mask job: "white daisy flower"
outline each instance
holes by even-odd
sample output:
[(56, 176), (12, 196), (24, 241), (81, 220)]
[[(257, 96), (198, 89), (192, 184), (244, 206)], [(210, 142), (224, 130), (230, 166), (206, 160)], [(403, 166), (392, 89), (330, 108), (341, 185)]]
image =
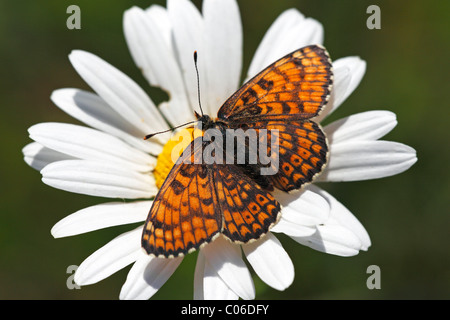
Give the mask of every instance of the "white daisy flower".
[[(145, 221), (158, 188), (154, 170), (167, 139), (167, 135), (158, 135), (148, 141), (141, 139), (148, 133), (169, 129), (166, 119), (174, 126), (193, 120), (195, 110), (198, 105), (196, 79), (192, 53), (196, 50), (200, 53), (199, 66), (202, 103), (206, 114), (215, 115), (222, 104), (239, 86), (242, 64), (242, 30), (239, 9), (235, 0), (204, 0), (201, 14), (189, 0), (168, 0), (167, 8), (155, 5), (145, 10), (134, 7), (124, 13), (124, 31), (128, 45), (135, 62), (151, 85), (159, 87), (168, 92), (170, 99), (157, 107), (136, 83), (120, 71), (93, 54), (78, 50), (71, 53), (69, 58), (75, 69), (96, 93), (75, 89), (59, 89), (50, 98), (61, 109), (89, 127), (59, 123), (40, 123), (28, 129), (33, 141), (22, 150), (29, 166), (41, 171), (44, 184), (71, 192), (122, 200), (100, 204), (77, 211), (58, 222), (51, 231), (55, 238), (76, 235), (108, 227)], [(294, 265), (274, 233), (284, 233), (299, 243), (320, 251), (341, 256), (352, 256), (372, 245), (367, 232), (354, 215), (330, 194), (313, 184), (296, 194), (277, 192), (275, 196), (283, 206), (281, 219), (266, 236), (257, 241), (240, 246), (219, 238), (199, 250), (194, 279), (194, 299), (255, 299), (254, 283), (242, 256), (242, 251), (258, 276), (271, 287), (281, 291), (290, 286), (294, 278)], [(378, 140), (394, 128), (397, 122), (394, 113), (387, 111), (368, 111), (336, 121), (324, 127), (329, 143), (330, 161), (318, 181), (350, 181), (380, 178), (397, 174), (406, 170), (417, 161), (415, 150), (400, 143)], [(147, 299), (157, 292), (181, 263), (183, 258), (165, 259), (149, 257), (141, 247), (142, 225), (113, 239), (82, 262), (75, 274), (75, 282), (82, 286), (98, 282), (133, 263), (120, 293), (120, 299)], [(277, 59), (294, 50), (312, 44), (323, 44), (323, 27), (318, 21), (305, 17), (295, 9), (289, 9), (279, 16), (267, 32), (256, 52), (247, 74), (248, 79)], [(334, 60), (334, 85), (331, 99), (317, 121), (321, 121), (340, 106), (359, 84), (365, 72), (365, 62), (356, 56)], [(135, 200), (124, 203), (122, 199)]]

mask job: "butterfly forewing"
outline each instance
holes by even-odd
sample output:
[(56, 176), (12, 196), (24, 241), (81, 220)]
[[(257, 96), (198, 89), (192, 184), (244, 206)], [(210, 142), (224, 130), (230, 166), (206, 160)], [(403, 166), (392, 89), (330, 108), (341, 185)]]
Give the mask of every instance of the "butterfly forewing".
[[(214, 189), (212, 171), (207, 165), (195, 163), (195, 157), (199, 157), (203, 149), (201, 138), (197, 138), (184, 152), (182, 156), (179, 158), (161, 187), (153, 203), (143, 231), (142, 240), (142, 246), (149, 254), (165, 257), (174, 257), (185, 254), (212, 240), (215, 235), (219, 233), (222, 225), (222, 219), (220, 214), (217, 210), (217, 197)], [(186, 153), (188, 149), (192, 152)]]
[(300, 49), (289, 54), (272, 64), (246, 83), (223, 104), (218, 113), (219, 119), (237, 122), (245, 122), (258, 121), (262, 119), (271, 120), (282, 120), (307, 119), (317, 116), (328, 99), (330, 94), (332, 83), (332, 67), (330, 58), (326, 50), (320, 46), (314, 45)]
[[(231, 97), (223, 104), (218, 113), (219, 119), (224, 119), (230, 128), (244, 128), (244, 130), (256, 130), (259, 134), (267, 135), (267, 141), (278, 138), (277, 161), (270, 162), (272, 166), (276, 163), (277, 167), (269, 171), (273, 173), (267, 178), (272, 186), (284, 191), (289, 191), (298, 189), (310, 182), (322, 171), (327, 162), (328, 148), (325, 135), (319, 125), (309, 119), (313, 118), (318, 115), (328, 100), (332, 85), (332, 67), (330, 58), (325, 49), (319, 46), (313, 45), (297, 50), (275, 62), (246, 83)], [(257, 171), (264, 166), (259, 159), (256, 165), (249, 164), (252, 173)], [(265, 154), (270, 155), (272, 151), (269, 143)]]

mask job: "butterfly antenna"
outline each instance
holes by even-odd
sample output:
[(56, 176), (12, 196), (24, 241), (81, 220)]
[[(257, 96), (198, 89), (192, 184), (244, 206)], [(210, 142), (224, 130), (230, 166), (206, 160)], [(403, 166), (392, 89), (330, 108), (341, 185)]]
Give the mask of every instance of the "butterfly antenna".
[(172, 128), (162, 131), (153, 133), (145, 136), (144, 139), (145, 140), (149, 139), (158, 134), (165, 133), (173, 130), (184, 126), (187, 125), (198, 122), (198, 120), (194, 120)]
[[(201, 105), (200, 92), (200, 87), (199, 74), (197, 64), (197, 51), (194, 51), (194, 61), (197, 78), (198, 99), (201, 113), (202, 117), (204, 115), (203, 110)], [(195, 120), (175, 127), (173, 128), (158, 132), (153, 133), (145, 136), (143, 140), (147, 140), (158, 134), (165, 133), (181, 127), (187, 125), (194, 123), (199, 121), (200, 120)], [(198, 115), (195, 111), (195, 113), (198, 119), (199, 117)]]
[(197, 79), (198, 98), (199, 105), (202, 117), (204, 115), (203, 110), (201, 105), (200, 92), (200, 87), (199, 74), (197, 64), (197, 51), (194, 51), (194, 62), (196, 71)]

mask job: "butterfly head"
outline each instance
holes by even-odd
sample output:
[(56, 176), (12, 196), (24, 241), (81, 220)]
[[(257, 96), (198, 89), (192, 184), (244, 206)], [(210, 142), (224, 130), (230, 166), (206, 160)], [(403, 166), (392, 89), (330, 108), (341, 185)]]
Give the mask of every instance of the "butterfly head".
[(206, 114), (200, 115), (196, 112), (195, 111), (195, 115), (197, 119), (197, 121), (201, 122), (202, 128), (202, 130), (206, 130), (210, 128), (214, 127), (214, 121), (207, 115)]

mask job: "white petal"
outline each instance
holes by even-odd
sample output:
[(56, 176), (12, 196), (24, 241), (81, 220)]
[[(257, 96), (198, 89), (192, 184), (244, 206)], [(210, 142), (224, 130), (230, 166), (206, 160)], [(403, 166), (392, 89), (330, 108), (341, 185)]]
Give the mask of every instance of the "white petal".
[[(165, 7), (158, 5), (152, 5), (144, 11), (148, 19), (152, 20), (158, 31), (162, 37), (162, 39), (170, 52), (175, 52), (175, 49), (173, 47), (173, 33), (171, 22), (169, 18), (168, 11)], [(129, 46), (135, 45), (137, 48), (132, 48), (130, 47), (130, 51), (133, 56), (138, 55), (133, 59), (136, 61), (145, 61), (145, 55), (148, 54), (140, 49), (141, 43), (134, 41), (128, 41), (132, 39), (127, 39)], [(159, 86), (158, 81), (158, 75), (152, 76), (151, 74), (154, 70), (147, 68), (145, 71), (141, 69), (144, 73), (144, 76), (148, 77), (150, 83), (156, 86)], [(139, 55), (144, 55), (144, 57), (139, 57)], [(125, 33), (126, 37), (129, 33)]]
[[(201, 14), (192, 2), (187, 0), (168, 0), (167, 5), (168, 11), (173, 33), (173, 41), (175, 44), (176, 56), (178, 57), (187, 93), (191, 107), (199, 112), (198, 107), (199, 104), (197, 92), (197, 79), (193, 57), (194, 51), (198, 51), (199, 56), (198, 65), (200, 85), (203, 99), (209, 92), (208, 86), (206, 58), (204, 47), (204, 23)], [(209, 111), (205, 110), (206, 114)]]
[(30, 166), (34, 169), (39, 171), (49, 164), (53, 162), (64, 160), (70, 160), (75, 158), (70, 156), (53, 150), (45, 147), (40, 144), (36, 142), (32, 142), (24, 147), (22, 151), (24, 155), (24, 161)]
[(282, 218), (293, 222), (294, 223), (305, 226), (314, 226), (322, 223), (328, 219), (330, 208), (328, 202), (320, 195), (309, 190), (304, 190), (304, 191), (293, 193), (289, 193), (278, 191), (273, 194), (282, 207)]
[(297, 242), (318, 251), (340, 256), (352, 256), (358, 254), (361, 247), (361, 243), (358, 237), (348, 229), (339, 225), (330, 224), (332, 225), (328, 225), (318, 226), (316, 232), (312, 236), (304, 237), (291, 237)]
[[(169, 16), (167, 11), (164, 7), (157, 5), (152, 5), (145, 11), (135, 6), (125, 11), (123, 18), (123, 24), (125, 36), (130, 52), (136, 64), (140, 69), (151, 85), (167, 89), (170, 84), (163, 79), (156, 71), (158, 67), (155, 63), (154, 58), (161, 58), (163, 53), (168, 53), (167, 59), (170, 59), (166, 65), (160, 67), (170, 69), (170, 63), (174, 64), (173, 67), (177, 67), (177, 62), (174, 49), (172, 45), (172, 28)], [(155, 34), (149, 35), (146, 39), (145, 34), (148, 29)], [(150, 49), (159, 50), (159, 52), (151, 52)], [(176, 81), (182, 81), (180, 76)], [(164, 63), (163, 58), (160, 63)]]
[(246, 266), (241, 256), (240, 246), (231, 243), (222, 237), (218, 237), (215, 241), (207, 245), (202, 249), (206, 260), (214, 271), (218, 274), (228, 287), (243, 299), (254, 299), (255, 295), (254, 285), (249, 271)]
[(29, 128), (30, 138), (49, 148), (76, 158), (117, 164), (136, 171), (147, 172), (153, 169), (156, 159), (143, 152), (131, 147), (127, 144), (115, 137), (96, 130), (76, 125), (57, 123), (40, 123)]
[(82, 263), (77, 270), (74, 278), (75, 282), (81, 286), (96, 283), (106, 278), (130, 264), (136, 261), (141, 251), (140, 243), (140, 239), (142, 232), (142, 226), (136, 229), (122, 234), (111, 241), (92, 254), (86, 259)]
[(173, 126), (187, 122), (192, 118), (193, 112), (188, 100), (182, 74), (176, 57), (172, 47), (168, 46), (164, 37), (165, 32), (160, 32), (161, 25), (153, 20), (149, 14), (137, 7), (133, 7), (125, 12), (124, 17), (124, 30), (127, 42), (135, 62), (152, 85), (158, 86), (170, 93), (171, 108), (161, 110)]
[(319, 116), (314, 119), (318, 122), (320, 122), (337, 109), (357, 87), (361, 81), (365, 73), (366, 67), (366, 62), (358, 57), (344, 57), (333, 62), (333, 71), (334, 75), (333, 80), (333, 87), (330, 99), (323, 111)]
[(161, 131), (167, 129), (164, 118), (161, 115), (154, 104), (146, 94), (133, 80), (117, 69), (105, 61), (93, 54), (79, 50), (74, 50), (69, 56), (71, 63), (80, 75), (97, 93), (103, 99), (119, 114), (141, 131), (140, 133), (144, 136), (153, 130)]
[(243, 250), (249, 262), (252, 266), (258, 276), (268, 285), (278, 290), (284, 290), (292, 284), (295, 275), (293, 263), (277, 238), (273, 234), (269, 233), (261, 239), (248, 244), (242, 245)]
[[(57, 106), (70, 115), (75, 118), (91, 127), (110, 134), (119, 138), (125, 141), (131, 145), (143, 151), (156, 155), (162, 151), (162, 145), (153, 139), (144, 141), (141, 131), (127, 121), (115, 111), (102, 99), (95, 94), (81, 90), (68, 88), (56, 90), (51, 94), (51, 99)], [(152, 132), (157, 131), (153, 128)]]
[(355, 114), (345, 118), (335, 121), (323, 128), (326, 134), (330, 145), (352, 140), (376, 140), (382, 137), (392, 130), (397, 125), (396, 115), (389, 111), (370, 111), (356, 114)]
[(239, 84), (242, 65), (242, 28), (238, 5), (235, 0), (204, 0), (202, 11), (204, 16), (205, 48), (205, 53), (203, 56), (207, 73), (208, 87), (209, 91), (203, 96), (205, 101), (205, 112), (215, 115), (220, 107), (225, 101), (230, 96), (237, 90)]
[(113, 226), (127, 224), (144, 221), (147, 216), (152, 203), (152, 201), (138, 201), (130, 203), (124, 203), (120, 202), (106, 203), (89, 207), (78, 211), (66, 217), (55, 224), (51, 231), (53, 237), (58, 238), (76, 235)]
[(330, 210), (328, 202), (323, 197), (316, 193), (308, 190), (305, 190), (300, 192), (288, 193), (280, 191), (275, 191), (274, 196), (282, 206), (282, 215), (279, 221), (271, 230), (272, 232), (283, 233), (290, 236), (301, 237), (310, 236), (316, 232), (316, 225), (321, 224), (328, 219)]
[[(171, 101), (160, 103), (158, 107), (159, 109), (165, 116), (170, 117), (174, 117), (174, 122), (170, 122), (173, 123), (178, 123), (178, 125), (183, 125), (188, 122), (192, 122), (196, 120), (196, 119), (193, 112), (190, 112), (185, 114), (181, 114), (179, 108), (178, 102), (173, 99), (169, 100)], [(185, 119), (185, 121), (181, 123), (179, 123), (180, 114), (182, 119)], [(170, 135), (167, 135), (167, 140), (170, 139)]]
[(184, 258), (165, 259), (150, 257), (141, 251), (138, 259), (128, 273), (127, 279), (122, 288), (120, 294), (120, 299), (127, 300), (141, 300), (148, 299), (155, 294), (170, 277)]
[(330, 211), (328, 219), (316, 227), (317, 229), (313, 235), (304, 237), (291, 236), (291, 238), (300, 243), (313, 249), (327, 253), (342, 256), (352, 256), (358, 254), (360, 250), (367, 250), (371, 244), (369, 236), (367, 232), (360, 222), (352, 215), (350, 211), (329, 194), (323, 190), (313, 185), (309, 185), (306, 189), (317, 194), (324, 198), (329, 203)]
[(108, 133), (114, 129), (122, 131), (134, 136), (142, 136), (142, 132), (125, 119), (122, 115), (118, 113), (113, 109), (100, 97), (97, 94), (78, 89), (70, 88), (54, 90), (50, 98), (58, 107), (73, 117), (87, 124), (92, 127)]
[(349, 95), (357, 88), (363, 77), (365, 73), (366, 69), (366, 62), (359, 57), (355, 56), (350, 56), (348, 57), (340, 58), (333, 63), (333, 67), (337, 69), (344, 67), (349, 69), (350, 78), (350, 82), (348, 86), (345, 91), (339, 97), (334, 103), (339, 106), (342, 102), (346, 100)]
[(283, 12), (272, 24), (265, 34), (256, 51), (252, 60), (248, 71), (247, 78), (253, 77), (255, 75), (269, 64), (277, 59), (272, 54), (274, 44), (281, 35), (284, 34), (296, 26), (302, 23), (305, 18), (297, 9), (290, 9)]
[(309, 236), (315, 233), (316, 229), (315, 226), (307, 226), (288, 220), (283, 218), (283, 216), (282, 216), (275, 226), (273, 226), (270, 230), (271, 232), (278, 233), (283, 233), (289, 236), (301, 236), (299, 237)]
[(369, 236), (367, 232), (363, 226), (353, 214), (343, 205), (327, 192), (314, 185), (309, 185), (308, 189), (315, 193), (319, 194), (329, 202), (330, 208), (330, 217), (324, 224), (328, 225), (333, 223), (344, 227), (349, 230), (358, 237), (361, 243), (360, 250), (367, 250), (371, 245), (371, 241)]
[(365, 141), (353, 140), (351, 141), (334, 144), (330, 145), (330, 157), (329, 162), (323, 173), (319, 176), (319, 180), (324, 181), (354, 181), (380, 178), (394, 175), (402, 172), (410, 168), (417, 160), (416, 153), (414, 149), (406, 145), (394, 142), (386, 141)]
[(131, 199), (142, 198), (147, 198), (155, 195), (157, 191), (154, 178), (151, 174), (143, 174), (124, 169), (114, 165), (82, 160), (67, 160), (53, 163), (46, 166), (41, 172), (43, 176), (43, 182), (53, 187), (71, 192), (103, 197), (116, 198), (127, 198)]
[(266, 66), (273, 62), (294, 51), (304, 47), (308, 45), (317, 44), (322, 44), (323, 40), (323, 28), (321, 24), (314, 19), (310, 18), (306, 18), (299, 23), (291, 29), (287, 31), (285, 36), (278, 36), (278, 44), (274, 46), (272, 50), (273, 58), (268, 58)]
[(201, 249), (198, 255), (195, 271), (194, 282), (194, 300), (236, 300), (240, 297), (237, 295), (230, 289), (206, 260)]
[[(153, 257), (146, 255), (141, 251), (138, 256), (137, 260), (133, 265), (128, 274), (125, 282), (121, 289), (120, 296), (120, 300), (145, 300), (150, 298), (158, 290), (152, 290), (152, 288), (145, 282), (144, 275), (145, 270), (151, 261), (156, 260)], [(160, 259), (161, 263), (165, 260)]]
[(323, 40), (323, 26), (317, 21), (310, 18), (305, 18), (297, 9), (289, 9), (282, 13), (274, 22), (266, 33), (258, 48), (257, 49), (248, 71), (247, 79), (255, 75), (269, 65), (285, 55), (293, 51), (312, 44), (322, 44)]

